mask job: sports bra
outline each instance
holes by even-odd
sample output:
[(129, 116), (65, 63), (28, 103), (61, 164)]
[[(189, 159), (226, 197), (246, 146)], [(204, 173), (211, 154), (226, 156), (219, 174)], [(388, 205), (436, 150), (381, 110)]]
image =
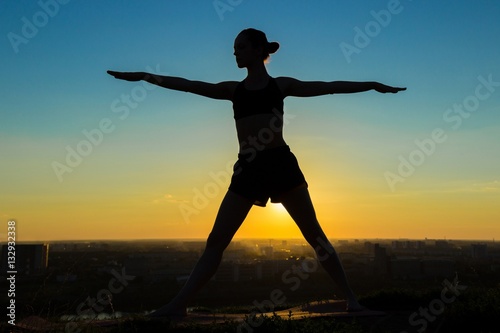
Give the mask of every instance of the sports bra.
[(283, 96), (274, 78), (269, 78), (268, 83), (264, 88), (256, 90), (249, 90), (245, 88), (244, 81), (239, 82), (235, 90), (232, 101), (233, 102), (234, 118), (236, 120), (252, 115), (263, 114), (276, 114), (275, 108), (279, 114), (283, 115)]

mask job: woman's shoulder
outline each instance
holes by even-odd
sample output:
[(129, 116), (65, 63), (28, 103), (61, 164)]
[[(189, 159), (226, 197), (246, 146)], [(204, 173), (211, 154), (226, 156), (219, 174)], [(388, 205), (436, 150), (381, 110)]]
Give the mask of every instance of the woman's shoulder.
[(275, 77), (274, 80), (279, 84), (283, 85), (290, 84), (296, 81), (297, 81), (297, 79), (290, 77), (281, 76), (279, 77)]
[(282, 76), (280, 77), (275, 77), (274, 79), (278, 87), (284, 96), (286, 96), (286, 93), (291, 85), (295, 82), (297, 81), (297, 79), (290, 77), (286, 77)]

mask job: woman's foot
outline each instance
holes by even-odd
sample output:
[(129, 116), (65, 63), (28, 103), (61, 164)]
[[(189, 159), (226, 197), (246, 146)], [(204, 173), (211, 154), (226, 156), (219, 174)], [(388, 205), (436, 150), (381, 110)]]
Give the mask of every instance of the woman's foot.
[(361, 311), (366, 310), (366, 308), (360, 305), (356, 299), (352, 299), (354, 300), (348, 300), (346, 306), (346, 311), (349, 312), (357, 312)]

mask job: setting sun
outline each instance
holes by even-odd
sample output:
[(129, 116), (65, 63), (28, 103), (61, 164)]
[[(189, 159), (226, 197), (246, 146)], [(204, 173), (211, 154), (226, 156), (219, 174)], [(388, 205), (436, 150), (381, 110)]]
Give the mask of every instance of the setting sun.
[(280, 203), (276, 204), (272, 204), (271, 206), (274, 213), (281, 215), (285, 214), (288, 215), (288, 213), (285, 207)]

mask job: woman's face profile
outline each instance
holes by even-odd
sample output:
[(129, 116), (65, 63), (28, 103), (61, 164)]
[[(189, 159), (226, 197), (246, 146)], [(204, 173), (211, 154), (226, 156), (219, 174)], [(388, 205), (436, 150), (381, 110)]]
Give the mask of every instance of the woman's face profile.
[(245, 68), (254, 63), (260, 61), (261, 63), (262, 52), (262, 48), (258, 47), (254, 48), (248, 38), (243, 35), (238, 35), (235, 40), (234, 45), (234, 54), (236, 58), (236, 62), (239, 68)]

